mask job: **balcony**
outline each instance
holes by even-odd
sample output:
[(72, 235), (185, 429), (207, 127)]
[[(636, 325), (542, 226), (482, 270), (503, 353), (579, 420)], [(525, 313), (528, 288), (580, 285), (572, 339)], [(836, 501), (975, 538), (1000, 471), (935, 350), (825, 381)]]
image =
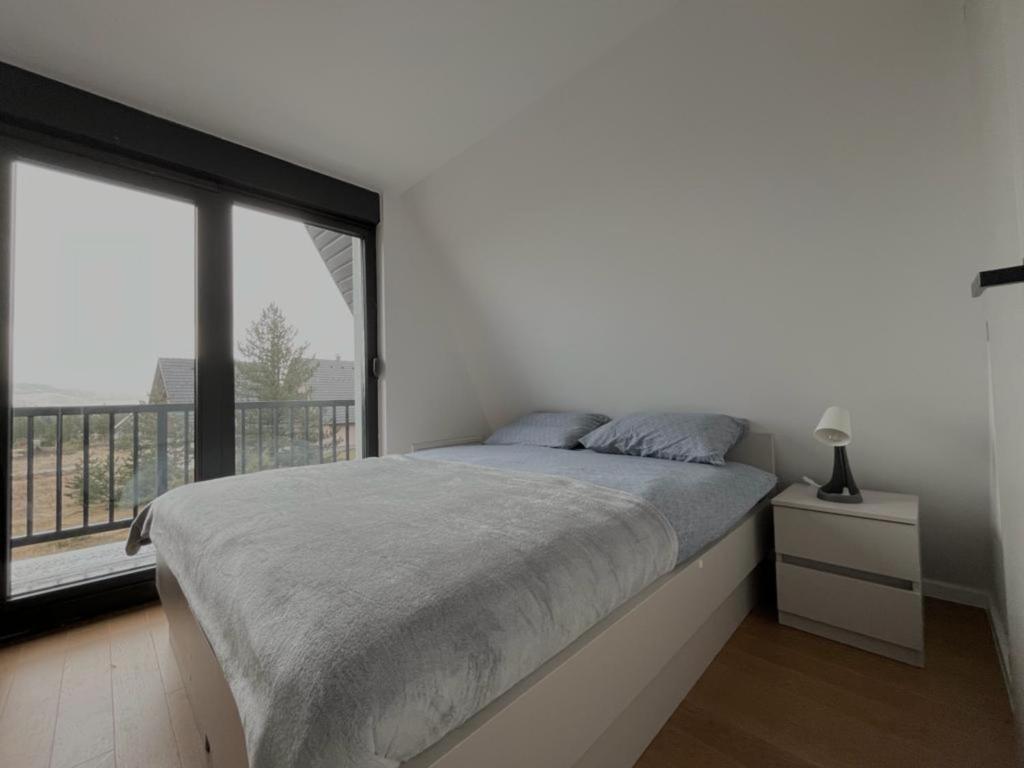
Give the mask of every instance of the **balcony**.
[[(126, 531), (142, 507), (169, 489), (194, 481), (194, 408), (192, 403), (14, 408), (11, 487), (12, 533), (11, 594), (22, 595), (151, 565), (155, 559), (151, 550), (129, 559), (124, 553)], [(238, 401), (235, 408), (236, 473), (250, 473), (280, 467), (328, 463), (356, 458), (354, 400)]]

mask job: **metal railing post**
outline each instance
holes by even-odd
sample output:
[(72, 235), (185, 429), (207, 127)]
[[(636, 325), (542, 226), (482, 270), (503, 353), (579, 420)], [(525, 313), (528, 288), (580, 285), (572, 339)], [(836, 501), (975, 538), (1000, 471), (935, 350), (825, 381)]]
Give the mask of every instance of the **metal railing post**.
[(55, 493), (55, 530), (60, 533), (63, 529), (63, 470), (62, 466), (63, 458), (63, 412), (58, 409), (55, 419)]
[(332, 404), (331, 432), (332, 444), (332, 462), (337, 462), (337, 406)]
[(272, 411), (272, 421), (273, 425), (272, 438), (272, 445), (274, 462), (274, 467), (277, 468), (280, 466), (279, 457), (279, 442), (280, 420), (280, 410), (275, 406)]
[(303, 464), (309, 464), (310, 442), (310, 433), (309, 435), (310, 425), (309, 406), (303, 406), (304, 420), (304, 434), (303, 457)]
[(108, 415), (108, 523), (112, 523), (114, 519), (115, 474), (115, 414), (112, 410)]
[(288, 406), (287, 411), (288, 409), (289, 430), (288, 434), (289, 442), (289, 466), (295, 466), (295, 419), (294, 406)]
[(26, 532), (29, 537), (33, 534), (34, 520), (34, 417), (30, 415), (27, 418), (26, 431)]
[(322, 464), (324, 460), (324, 451), (323, 446), (324, 434), (323, 411), (323, 406), (321, 405), (317, 407), (318, 415), (318, 453), (319, 463)]
[(132, 478), (133, 508), (133, 518), (137, 516), (139, 511), (139, 412), (136, 410), (132, 412), (132, 460), (133, 474)]
[(264, 466), (263, 451), (263, 408), (257, 408), (257, 454), (258, 452), (257, 462), (258, 470), (262, 471)]
[(166, 492), (167, 488), (167, 475), (168, 467), (167, 444), (167, 413), (164, 409), (157, 413), (157, 443), (156, 466), (157, 472), (156, 495), (159, 496)]
[(190, 463), (190, 411), (187, 405), (186, 408), (182, 413), (183, 421), (183, 434), (184, 438), (183, 449), (183, 469), (184, 473), (183, 478), (183, 483), (187, 485), (190, 481), (189, 467)]
[(239, 407), (240, 435), (240, 474), (246, 474), (246, 452), (247, 448), (246, 443), (246, 407), (243, 405)]
[(89, 476), (90, 442), (90, 418), (87, 412), (83, 410), (82, 417), (83, 443), (82, 476), (82, 495), (83, 515), (82, 528), (88, 528), (89, 524), (89, 486), (90, 480)]

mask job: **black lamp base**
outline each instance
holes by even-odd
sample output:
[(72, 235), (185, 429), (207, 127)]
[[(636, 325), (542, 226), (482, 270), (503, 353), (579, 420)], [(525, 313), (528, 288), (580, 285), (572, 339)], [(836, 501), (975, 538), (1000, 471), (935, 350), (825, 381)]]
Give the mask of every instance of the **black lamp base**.
[(829, 482), (819, 488), (817, 492), (818, 499), (840, 503), (862, 503), (863, 500), (850, 469), (845, 446), (834, 448), (834, 464), (832, 476)]
[(820, 487), (817, 493), (819, 499), (832, 502), (853, 504), (858, 503), (862, 503), (863, 499), (860, 493), (852, 494), (824, 492)]

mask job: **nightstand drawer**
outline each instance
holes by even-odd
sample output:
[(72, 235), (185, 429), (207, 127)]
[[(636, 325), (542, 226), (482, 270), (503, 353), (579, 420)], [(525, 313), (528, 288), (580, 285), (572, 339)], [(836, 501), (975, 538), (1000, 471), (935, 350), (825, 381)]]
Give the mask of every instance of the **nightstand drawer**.
[(779, 553), (905, 580), (918, 583), (920, 571), (918, 533), (916, 525), (777, 506), (774, 510), (775, 550)]
[(923, 648), (922, 606), (920, 593), (781, 562), (777, 562), (778, 610), (908, 648), (919, 650)]

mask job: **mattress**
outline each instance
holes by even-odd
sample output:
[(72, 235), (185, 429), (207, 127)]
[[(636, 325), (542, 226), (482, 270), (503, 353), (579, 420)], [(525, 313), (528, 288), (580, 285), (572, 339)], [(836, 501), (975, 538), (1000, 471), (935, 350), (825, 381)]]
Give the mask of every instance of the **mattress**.
[(777, 483), (775, 475), (746, 464), (731, 462), (717, 466), (641, 457), (523, 445), (494, 445), (472, 444), (419, 451), (409, 455), (414, 458), (459, 462), (511, 471), (530, 472), (582, 481), (632, 494), (658, 510), (671, 525), (678, 538), (678, 563), (684, 562), (716, 542), (737, 525), (758, 501), (771, 492)]

